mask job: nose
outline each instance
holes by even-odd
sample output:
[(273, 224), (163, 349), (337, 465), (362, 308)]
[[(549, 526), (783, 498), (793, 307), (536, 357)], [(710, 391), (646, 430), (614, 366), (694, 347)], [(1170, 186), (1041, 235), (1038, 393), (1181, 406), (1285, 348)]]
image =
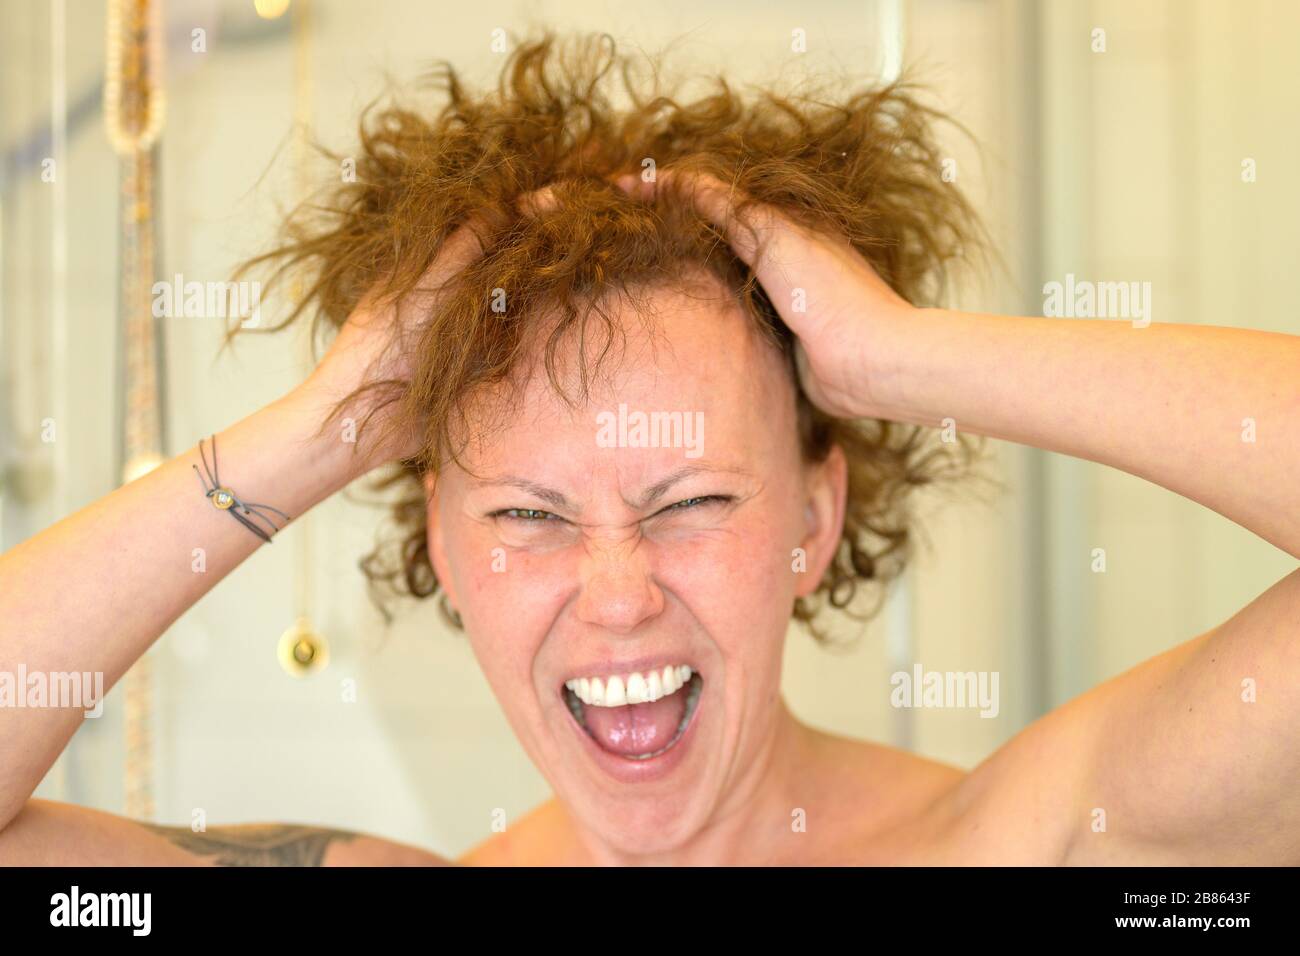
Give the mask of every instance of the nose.
[(603, 537), (593, 536), (587, 543), (585, 554), (580, 564), (580, 592), (576, 607), (579, 619), (586, 623), (615, 633), (626, 634), (662, 612), (664, 605), (663, 593), (655, 581), (645, 541), (634, 531)]

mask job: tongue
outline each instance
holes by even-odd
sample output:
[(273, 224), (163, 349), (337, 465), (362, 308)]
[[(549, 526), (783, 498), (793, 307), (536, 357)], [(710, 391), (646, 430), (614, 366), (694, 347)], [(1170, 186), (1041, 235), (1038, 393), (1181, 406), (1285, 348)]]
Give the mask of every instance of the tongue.
[(610, 707), (585, 706), (584, 716), (587, 727), (598, 744), (607, 751), (624, 756), (634, 756), (652, 753), (665, 747), (674, 737), (684, 715), (688, 688), (684, 688), (655, 702)]

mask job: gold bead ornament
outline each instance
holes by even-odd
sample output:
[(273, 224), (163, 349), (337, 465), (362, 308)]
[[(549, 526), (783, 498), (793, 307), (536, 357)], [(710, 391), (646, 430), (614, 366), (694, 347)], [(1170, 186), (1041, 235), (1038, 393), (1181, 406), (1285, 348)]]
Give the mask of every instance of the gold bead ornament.
[(316, 632), (308, 618), (298, 618), (293, 625), (282, 634), (277, 647), (277, 656), (281, 666), (291, 676), (302, 678), (323, 669), (328, 664), (329, 656), (328, 645), (323, 636)]

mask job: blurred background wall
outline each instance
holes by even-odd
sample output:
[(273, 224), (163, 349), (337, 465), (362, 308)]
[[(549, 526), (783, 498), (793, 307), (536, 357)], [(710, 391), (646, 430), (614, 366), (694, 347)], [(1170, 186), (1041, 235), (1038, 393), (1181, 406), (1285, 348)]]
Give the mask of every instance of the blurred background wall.
[[(407, 84), (444, 57), (477, 82), (495, 78), (503, 56), (489, 47), (496, 28), (523, 35), (531, 24), (610, 32), (627, 51), (677, 41), (672, 61), (683, 71), (721, 72), (746, 83), (844, 68), (866, 83), (909, 65), (979, 144), (946, 130), (959, 182), (987, 218), (1003, 263), (957, 288), (956, 305), (990, 311), (1042, 313), (1044, 282), (1078, 278), (1152, 283), (1153, 320), (1300, 331), (1290, 285), (1300, 244), (1300, 182), (1289, 170), (1300, 148), (1300, 72), (1293, 61), (1300, 7), (1284, 2), (941, 0), (602, 3), (589, 0), (537, 3), (312, 0), (295, 56), (294, 10), (265, 20), (248, 0), (171, 0), (166, 5), (166, 119), (160, 143), (160, 275), (221, 282), (239, 260), (266, 247), (304, 182), (338, 174), (335, 166), (301, 164), (294, 140), (294, 117), (308, 120), (317, 139), (347, 155), (359, 112), (391, 79)], [(299, 821), (359, 829), (455, 854), (486, 837), (496, 807), (513, 819), (547, 796), (547, 786), (516, 743), (461, 636), (444, 628), (432, 605), (410, 606), (387, 631), (369, 602), (355, 561), (370, 547), (380, 513), (356, 496), (331, 500), (258, 553), (180, 620), (152, 650), (151, 787), (159, 822), (184, 823), (201, 807), (211, 822)], [(827, 651), (792, 629), (786, 656), (785, 690), (795, 712), (816, 725), (971, 767), (1040, 714), (1145, 658), (1216, 625), (1292, 568), (1294, 561), (1223, 519), (1140, 480), (1091, 464), (992, 442), (992, 468), (1004, 489), (924, 502), (923, 550), (882, 613), (868, 627), (839, 626), (846, 649)], [(0, 547), (7, 548), (116, 486), (115, 366), (118, 172), (102, 126), (105, 6), (96, 0), (43, 4), (0, 0)], [(168, 455), (279, 397), (309, 368), (302, 339), (253, 336), (220, 356), (220, 319), (165, 319)], [(99, 721), (88, 721), (37, 794), (122, 812), (124, 747), (121, 687)], [(999, 715), (890, 707), (890, 675), (919, 663), (927, 670), (998, 671)], [(289, 676), (276, 659), (277, 640), (304, 611), (330, 643), (329, 666), (305, 679)], [(791, 52), (793, 30), (806, 31), (807, 53)], [(52, 120), (66, 116), (66, 138), (51, 140)], [(42, 442), (42, 423), (53, 417), (58, 438)], [(41, 175), (46, 158), (58, 159), (53, 183)]]

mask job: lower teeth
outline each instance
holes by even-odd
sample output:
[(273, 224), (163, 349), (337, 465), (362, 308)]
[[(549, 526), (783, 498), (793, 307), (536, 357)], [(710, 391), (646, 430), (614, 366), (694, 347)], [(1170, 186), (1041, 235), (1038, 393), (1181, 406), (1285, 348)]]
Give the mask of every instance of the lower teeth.
[[(697, 704), (702, 688), (702, 679), (698, 673), (692, 673), (686, 689), (686, 704), (682, 718), (673, 737), (664, 747), (647, 754), (627, 755), (627, 759), (644, 760), (659, 756), (673, 746), (681, 736), (690, 721)], [(567, 705), (581, 727), (590, 733), (586, 725), (584, 705), (570, 689), (564, 687), (564, 694)]]

